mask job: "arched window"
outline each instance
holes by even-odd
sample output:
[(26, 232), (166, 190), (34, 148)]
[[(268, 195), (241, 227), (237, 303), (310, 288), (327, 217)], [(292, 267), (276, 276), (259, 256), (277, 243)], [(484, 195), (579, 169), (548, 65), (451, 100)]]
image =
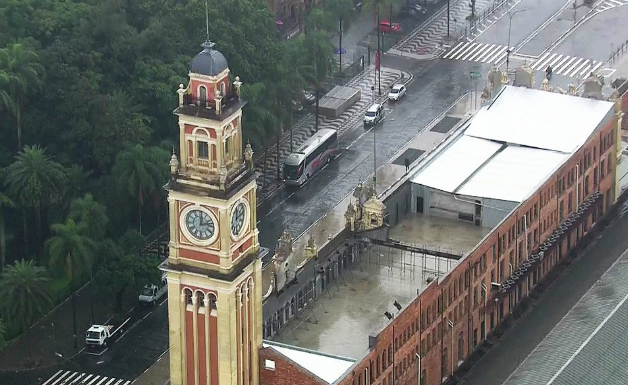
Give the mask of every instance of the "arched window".
[(204, 85), (200, 85), (198, 91), (198, 96), (199, 106), (203, 107), (207, 107), (207, 89)]
[(220, 83), (220, 90), (221, 96), (225, 97), (226, 95), (226, 89), (225, 82), (221, 82), (223, 83)]

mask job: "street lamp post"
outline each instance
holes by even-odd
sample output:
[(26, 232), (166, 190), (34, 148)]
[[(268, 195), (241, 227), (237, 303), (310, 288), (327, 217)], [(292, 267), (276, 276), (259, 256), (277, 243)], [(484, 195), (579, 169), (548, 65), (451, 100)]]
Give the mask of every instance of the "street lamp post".
[(506, 61), (506, 72), (508, 72), (509, 68), (509, 57), (511, 50), (510, 44), (511, 36), (511, 32), (512, 18), (518, 13), (523, 12), (528, 10), (526, 9), (521, 9), (523, 10), (518, 10), (514, 12), (508, 14), (509, 18), (509, 27), (508, 36), (507, 49), (506, 54), (507, 52)]
[(421, 356), (417, 353), (414, 354), (416, 355), (418, 362), (418, 377), (417, 375), (418, 381), (418, 385), (423, 385), (422, 381), (421, 364)]
[(377, 54), (376, 52), (377, 57), (376, 61), (378, 81), (378, 95), (381, 95), (381, 55), (380, 32), (380, 5), (378, 1), (377, 6)]

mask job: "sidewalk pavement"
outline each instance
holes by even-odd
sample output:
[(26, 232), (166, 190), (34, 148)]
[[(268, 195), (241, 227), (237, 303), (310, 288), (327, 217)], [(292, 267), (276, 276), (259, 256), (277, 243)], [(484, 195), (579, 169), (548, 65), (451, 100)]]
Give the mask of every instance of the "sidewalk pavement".
[(134, 385), (166, 385), (170, 383), (169, 367), (170, 361), (169, 354), (169, 350), (157, 360), (157, 361), (136, 379), (131, 383)]
[[(340, 137), (361, 120), (366, 110), (372, 102), (371, 92), (371, 86), (375, 85), (375, 73), (374, 66), (370, 66), (346, 84), (347, 87), (353, 87), (361, 89), (361, 99), (355, 103), (345, 112), (335, 119), (319, 116), (319, 128), (332, 128), (338, 131)], [(278, 191), (283, 182), (277, 179), (277, 163), (276, 142), (268, 147), (268, 157), (266, 161), (266, 168), (264, 173), (264, 154), (258, 154), (257, 170), (263, 174), (259, 181), (258, 197), (260, 201), (267, 200)], [(294, 125), (292, 130), (293, 142), (293, 148), (297, 148), (309, 138), (315, 132), (315, 119), (314, 114), (309, 113)], [(390, 68), (381, 67), (381, 85), (383, 94), (387, 95), (387, 91), (390, 86), (400, 81), (407, 83), (412, 79), (412, 75), (404, 71), (395, 70)], [(290, 131), (286, 130), (281, 137), (279, 151), (280, 163), (290, 152)]]
[[(7, 347), (0, 353), (0, 373), (8, 371), (15, 372), (58, 365), (80, 353), (84, 347), (84, 334), (91, 324), (91, 285), (88, 283), (76, 292), (77, 343), (77, 349), (73, 345), (73, 337), (72, 306), (70, 297), (55, 308), (37, 323), (24, 333), (8, 343)], [(97, 322), (104, 323), (113, 313), (112, 309), (100, 300), (94, 299), (94, 316)], [(125, 306), (133, 302), (131, 298), (125, 298)], [(55, 353), (60, 353), (64, 358), (56, 357)]]
[[(471, 13), (469, 2), (461, 0), (454, 0), (450, 2), (449, 22), (447, 12), (447, 7), (443, 7), (408, 35), (388, 50), (386, 54), (408, 57), (418, 60), (431, 60), (439, 56), (447, 50), (447, 43), (471, 34), (470, 27), (470, 22), (466, 19)], [(480, 28), (494, 21), (488, 17), (495, 11), (503, 10), (510, 0), (476, 0), (475, 11), (477, 18), (475, 26)], [(448, 37), (448, 24), (450, 39)]]

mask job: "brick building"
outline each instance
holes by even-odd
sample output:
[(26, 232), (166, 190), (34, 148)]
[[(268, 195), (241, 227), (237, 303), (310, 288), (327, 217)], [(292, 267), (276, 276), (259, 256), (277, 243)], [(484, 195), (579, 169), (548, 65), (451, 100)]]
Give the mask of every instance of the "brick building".
[[(421, 384), (434, 385), (450, 377), (484, 340), (578, 243), (615, 201), (618, 121), (614, 103), (517, 87), (507, 86), (489, 105), (481, 110), (460, 134), (453, 136), (433, 153), (416, 172), (414, 179), (421, 180), (421, 174), (440, 162), (445, 166), (433, 174), (435, 182), (450, 186), (450, 191), (438, 190), (454, 197), (448, 210), (444, 198), (430, 200), (426, 195), (419, 201), (413, 185), (412, 209), (427, 215), (447, 215), (491, 229), (471, 252), (466, 254), (455, 268), (431, 283), (384, 328), (369, 340), (369, 351), (334, 383), (345, 385), (390, 384), (416, 384), (421, 370)], [(459, 140), (482, 141), (495, 150), (478, 147), (467, 148), (467, 153), (451, 154)], [(292, 369), (290, 375), (294, 383), (317, 383), (305, 371)], [(264, 366), (260, 364), (260, 384), (284, 383), (266, 376)], [(461, 176), (451, 166), (450, 159), (459, 159), (457, 165), (465, 170)], [(467, 202), (474, 211), (468, 216), (462, 200)]]

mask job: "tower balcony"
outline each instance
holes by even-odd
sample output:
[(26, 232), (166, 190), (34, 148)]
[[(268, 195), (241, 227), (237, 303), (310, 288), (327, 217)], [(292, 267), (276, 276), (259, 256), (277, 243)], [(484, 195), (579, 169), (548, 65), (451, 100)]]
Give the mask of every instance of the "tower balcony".
[[(185, 94), (181, 100), (180, 98), (181, 103), (179, 105), (174, 111), (174, 115), (181, 115), (190, 116), (218, 121), (223, 121), (229, 116), (241, 109), (247, 103), (234, 94), (231, 94), (223, 98), (219, 102), (217, 99), (211, 100), (204, 98), (199, 98), (195, 97), (191, 94)], [(216, 107), (216, 103), (220, 103), (219, 109)]]

